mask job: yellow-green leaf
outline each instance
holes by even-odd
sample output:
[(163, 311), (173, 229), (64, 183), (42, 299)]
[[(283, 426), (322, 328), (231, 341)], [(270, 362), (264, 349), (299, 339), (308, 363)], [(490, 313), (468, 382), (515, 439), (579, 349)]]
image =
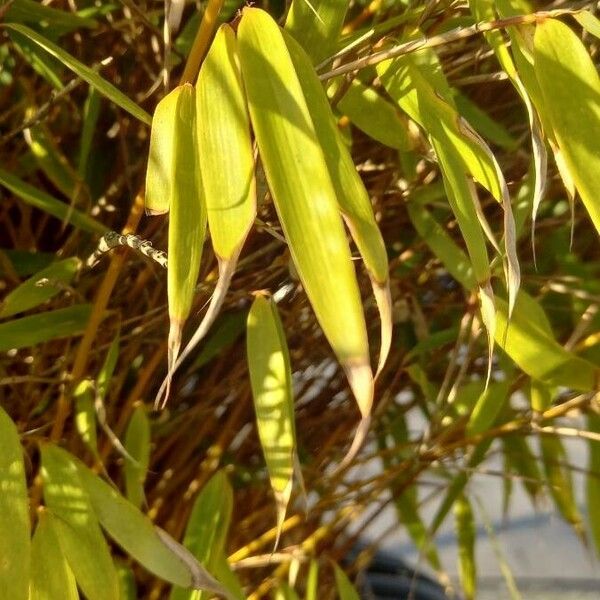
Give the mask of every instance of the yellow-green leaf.
[(554, 19), (548, 19), (537, 25), (534, 40), (535, 73), (543, 96), (544, 112), (549, 120), (566, 165), (596, 229), (600, 232), (600, 161), (598, 152), (600, 136), (600, 80), (596, 68), (585, 47), (578, 37), (569, 27)]
[(29, 600), (53, 600), (59, 598), (63, 600), (78, 600), (79, 596), (74, 575), (61, 548), (56, 530), (55, 518), (48, 510), (38, 512), (38, 524), (35, 531), (32, 542), (31, 554), (32, 562)]
[(0, 306), (0, 318), (5, 318), (26, 311), (43, 303), (63, 291), (65, 286), (69, 284), (79, 269), (81, 262), (78, 258), (72, 257), (52, 264), (25, 281), (7, 295)]
[(139, 509), (145, 501), (144, 488), (144, 483), (147, 473), (150, 456), (150, 426), (145, 407), (141, 403), (135, 409), (130, 419), (125, 436), (124, 445), (127, 452), (135, 461), (125, 459), (123, 467), (125, 478), (126, 495), (129, 501)]
[(340, 600), (361, 600), (354, 586), (346, 574), (338, 565), (334, 563), (334, 572), (337, 590)]
[[(600, 443), (592, 439), (589, 443), (589, 452), (588, 469), (586, 485), (587, 509), (590, 533), (597, 552), (600, 556), (600, 447)], [(600, 434), (600, 416), (594, 412), (590, 412), (587, 419), (588, 429), (596, 434)]]
[(338, 203), (323, 151), (316, 134), (300, 83), (279, 28), (268, 14), (258, 9), (245, 8), (238, 31), (241, 65), (248, 98), (251, 119), (267, 179), (295, 266), (324, 333), (345, 370), (363, 418), (362, 429), (356, 439), (363, 437), (369, 420), (373, 397), (373, 376), (370, 364), (365, 321), (354, 268), (339, 211)]
[(472, 509), (468, 500), (464, 494), (460, 494), (454, 504), (454, 514), (458, 545), (458, 557), (459, 575), (463, 592), (465, 596), (465, 600), (474, 600), (476, 593), (476, 580), (475, 543), (476, 535)]
[(309, 569), (306, 582), (306, 589), (305, 600), (317, 600), (318, 598), (317, 591), (318, 593), (318, 586), (319, 564), (316, 559), (312, 558), (309, 564)]
[(30, 568), (30, 530), (29, 505), (22, 448), (20, 444), (18, 432), (13, 422), (4, 410), (0, 407), (0, 572), (0, 588), (4, 597), (16, 600), (28, 600), (28, 584)]
[(75, 402), (75, 426), (82, 440), (95, 457), (98, 458), (96, 419), (96, 413), (94, 405), (95, 388), (93, 382), (89, 379), (85, 379), (78, 383), (74, 390), (73, 395)]
[(273, 600), (299, 600), (299, 597), (295, 590), (288, 584), (282, 581), (276, 588), (273, 595)]
[(284, 38), (298, 76), (319, 143), (322, 148), (341, 212), (368, 270), (381, 319), (381, 346), (377, 374), (381, 371), (387, 358), (391, 344), (392, 329), (391, 298), (389, 284), (387, 255), (384, 240), (376, 222), (372, 205), (366, 189), (354, 165), (350, 154), (338, 130), (324, 90), (307, 56), (299, 45), (288, 34), (284, 33)]
[(89, 600), (118, 600), (119, 596), (117, 576), (106, 541), (102, 533), (88, 495), (81, 482), (74, 458), (65, 451), (55, 446), (45, 445), (41, 448), (45, 503), (55, 517), (54, 524), (60, 547), (81, 589)]
[(206, 203), (210, 236), (219, 267), (219, 278), (204, 317), (177, 361), (176, 368), (182, 363), (209, 331), (223, 304), (244, 243), (256, 216), (256, 184), (254, 174), (254, 157), (250, 135), (250, 124), (239, 64), (236, 39), (232, 29), (227, 25), (221, 25), (201, 68), (196, 86), (196, 117), (199, 161), (204, 196)]
[(469, 418), (466, 429), (467, 435), (474, 436), (487, 430), (492, 426), (503, 407), (508, 395), (509, 387), (509, 380), (491, 383), (481, 394), (478, 399)]
[(257, 296), (248, 315), (247, 334), (247, 355), (259, 436), (277, 506), (278, 538), (281, 531), (292, 490), (294, 467), (294, 455), (296, 451), (291, 365), (282, 326), (274, 302), (261, 296)]

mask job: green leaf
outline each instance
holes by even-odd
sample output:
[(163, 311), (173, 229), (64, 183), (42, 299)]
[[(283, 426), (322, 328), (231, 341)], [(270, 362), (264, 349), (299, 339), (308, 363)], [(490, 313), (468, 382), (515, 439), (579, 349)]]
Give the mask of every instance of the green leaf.
[(151, 437), (150, 426), (145, 407), (141, 403), (135, 409), (130, 419), (125, 436), (124, 447), (128, 453), (136, 462), (126, 459), (123, 466), (125, 478), (125, 486), (127, 499), (139, 509), (145, 501), (144, 484), (149, 464), (150, 454), (150, 441)]
[(59, 30), (61, 34), (81, 28), (93, 28), (97, 26), (97, 22), (92, 19), (83, 17), (75, 13), (69, 11), (57, 9), (43, 4), (34, 0), (14, 0), (4, 17), (4, 21), (15, 22), (31, 23), (37, 26), (52, 28), (54, 31)]
[(28, 584), (31, 560), (29, 505), (22, 448), (17, 430), (13, 422), (4, 410), (0, 407), (0, 558), (0, 588), (4, 596), (13, 600), (28, 600)]
[(564, 519), (572, 525), (577, 534), (585, 540), (582, 517), (576, 505), (570, 468), (567, 464), (567, 454), (561, 441), (556, 435), (542, 435), (539, 440), (542, 453), (542, 460), (548, 488), (557, 508)]
[(476, 581), (477, 571), (475, 559), (475, 543), (476, 535), (473, 514), (470, 504), (467, 498), (463, 493), (456, 500), (453, 508), (455, 519), (455, 526), (457, 535), (458, 551), (459, 575), (463, 592), (466, 600), (474, 600), (477, 588)]
[(256, 296), (248, 316), (247, 339), (247, 357), (259, 436), (277, 506), (277, 515), (278, 539), (281, 532), (292, 490), (296, 445), (292, 382), (290, 358), (281, 322), (274, 302), (261, 296)]
[(121, 108), (145, 124), (151, 125), (151, 117), (126, 95), (104, 79), (95, 71), (79, 61), (60, 47), (35, 31), (24, 25), (12, 23), (4, 23), (3, 26), (20, 33), (28, 38), (51, 55), (55, 57), (68, 68)]
[(100, 399), (104, 400), (107, 394), (110, 383), (112, 379), (119, 355), (120, 332), (117, 333), (112, 341), (103, 364), (98, 374), (97, 381), (97, 392)]
[(542, 491), (542, 476), (535, 457), (526, 439), (521, 435), (503, 436), (502, 441), (504, 451), (504, 455), (510, 466), (516, 473), (535, 506)]
[(91, 304), (79, 304), (67, 308), (50, 311), (10, 321), (0, 324), (0, 351), (6, 351), (14, 348), (18, 349), (33, 346), (50, 340), (79, 335), (83, 332), (91, 314)]
[(319, 565), (316, 559), (312, 558), (309, 564), (309, 569), (306, 582), (306, 589), (305, 600), (317, 600), (318, 596), (317, 594), (318, 586)]
[(543, 110), (550, 123), (566, 165), (596, 229), (600, 232), (600, 161), (598, 152), (600, 136), (600, 80), (596, 68), (585, 47), (577, 36), (569, 27), (554, 19), (547, 19), (537, 25), (534, 41), (535, 71), (543, 98)]
[[(600, 452), (600, 442), (590, 440), (589, 445), (589, 450), (588, 471), (586, 479), (586, 487), (587, 509), (590, 533), (598, 555), (600, 555)], [(594, 412), (589, 412), (587, 419), (588, 430), (600, 435), (600, 415)]]
[(117, 576), (108, 546), (102, 533), (88, 495), (83, 486), (73, 457), (59, 447), (44, 444), (41, 449), (42, 463), (42, 474), (44, 482), (44, 498), (46, 505), (50, 510), (61, 550), (66, 558), (79, 586), (89, 600), (118, 600), (119, 596)]
[(358, 593), (346, 574), (338, 565), (334, 563), (334, 572), (337, 590), (340, 600), (360, 600)]
[(82, 114), (83, 124), (80, 139), (77, 169), (79, 176), (89, 184), (89, 178), (87, 176), (87, 169), (91, 152), (95, 132), (100, 112), (101, 104), (101, 97), (98, 91), (94, 88), (90, 87), (83, 109), (83, 116)]
[(324, 333), (345, 370), (363, 419), (359, 433), (355, 439), (360, 444), (368, 426), (373, 397), (373, 376), (371, 371), (365, 322), (354, 268), (339, 211), (338, 203), (323, 151), (316, 134), (297, 75), (277, 24), (262, 10), (245, 8), (238, 31), (241, 65), (248, 98), (251, 119), (270, 190), (295, 266)]
[(69, 284), (81, 266), (81, 262), (76, 256), (52, 264), (37, 273), (8, 294), (0, 306), (0, 318), (5, 318), (31, 309), (45, 302), (64, 290), (65, 286)]
[(119, 579), (120, 600), (137, 600), (139, 596), (138, 595), (135, 576), (131, 567), (118, 561), (116, 566)]
[(401, 116), (396, 107), (383, 97), (375, 89), (354, 78), (337, 105), (338, 110), (348, 117), (352, 123), (366, 134), (375, 140), (390, 147), (403, 151), (411, 151), (412, 145), (408, 131), (408, 124)]
[(332, 54), (336, 47), (349, 5), (349, 0), (292, 0), (285, 25), (286, 30), (299, 42), (312, 59), (313, 64), (317, 64)]
[(109, 535), (130, 555), (152, 573), (176, 585), (201, 589), (228, 596), (216, 580), (207, 573), (189, 552), (164, 532), (155, 527), (149, 519), (115, 490), (82, 464), (78, 462), (77, 471), (100, 522)]
[(508, 395), (511, 378), (507, 377), (506, 381), (490, 383), (479, 397), (471, 414), (467, 424), (466, 431), (468, 436), (475, 436), (489, 429), (495, 422), (503, 407)]
[(5, 187), (28, 204), (33, 206), (65, 222), (67, 222), (85, 231), (103, 234), (107, 232), (107, 227), (102, 224), (91, 217), (71, 207), (67, 204), (24, 182), (10, 173), (0, 168), (0, 184)]
[(51, 600), (58, 597), (64, 600), (78, 600), (79, 596), (74, 575), (61, 548), (56, 528), (55, 518), (48, 510), (38, 512), (38, 524), (33, 537), (31, 551), (31, 575), (29, 600)]
[[(187, 525), (183, 541), (183, 545), (191, 552), (206, 569), (220, 579), (219, 574), (223, 567), (228, 568), (225, 556), (227, 534), (229, 529), (233, 507), (233, 492), (225, 471), (218, 471), (201, 490), (194, 503)], [(168, 599), (172, 600), (207, 600), (206, 595), (174, 587)], [(236, 592), (227, 585), (227, 581), (221, 581), (236, 596)], [(233, 586), (239, 588), (239, 584)]]
[(288, 584), (284, 582), (282, 582), (277, 585), (273, 595), (273, 600), (299, 600), (299, 597), (295, 590)]
[(95, 390), (93, 382), (89, 379), (85, 379), (78, 383), (73, 393), (73, 397), (75, 401), (75, 426), (82, 440), (95, 457), (99, 458), (97, 442), (96, 413), (94, 406), (94, 402)]

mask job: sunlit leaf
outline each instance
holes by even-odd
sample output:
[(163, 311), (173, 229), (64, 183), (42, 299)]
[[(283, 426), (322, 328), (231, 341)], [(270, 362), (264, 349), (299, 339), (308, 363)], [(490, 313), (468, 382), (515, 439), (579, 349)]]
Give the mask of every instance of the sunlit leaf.
[(355, 588), (346, 574), (338, 565), (334, 563), (334, 571), (336, 586), (340, 600), (359, 600), (360, 598)]
[(257, 296), (248, 315), (247, 342), (247, 355), (259, 436), (277, 506), (278, 539), (281, 532), (292, 490), (294, 466), (294, 456), (296, 448), (291, 368), (287, 345), (275, 303), (261, 296)]
[(17, 430), (13, 422), (4, 410), (0, 407), (0, 558), (0, 588), (4, 597), (16, 600), (28, 600), (28, 583), (31, 561), (29, 504), (22, 449)]
[(469, 501), (465, 495), (461, 494), (456, 500), (454, 504), (454, 514), (458, 545), (458, 559), (459, 575), (463, 592), (466, 600), (472, 600), (475, 598), (477, 586), (476, 581), (477, 572), (475, 558), (475, 543), (476, 535), (473, 514)]
[(60, 547), (81, 589), (89, 600), (118, 600), (119, 596), (117, 576), (108, 546), (102, 533), (88, 495), (81, 482), (74, 458), (65, 451), (55, 446), (45, 445), (41, 448), (42, 460), (42, 472), (44, 483), (44, 501), (54, 518), (53, 523)]
[(29, 600), (51, 600), (55, 598), (60, 598), (66, 600), (78, 600), (79, 596), (74, 575), (61, 548), (56, 530), (56, 518), (48, 511), (38, 512), (38, 523), (32, 541), (31, 556), (32, 562)]
[(97, 442), (96, 417), (96, 412), (94, 406), (95, 389), (93, 383), (90, 379), (85, 379), (77, 384), (73, 393), (73, 397), (75, 401), (75, 413), (74, 418), (76, 428), (82, 440), (96, 458), (99, 456)]

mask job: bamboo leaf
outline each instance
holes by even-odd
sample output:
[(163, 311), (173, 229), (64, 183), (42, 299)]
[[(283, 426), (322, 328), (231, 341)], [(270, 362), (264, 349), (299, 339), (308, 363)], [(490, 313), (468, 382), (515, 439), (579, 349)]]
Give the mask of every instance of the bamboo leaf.
[(276, 545), (280, 535), (292, 490), (296, 445), (291, 368), (288, 349), (283, 330), (274, 302), (258, 295), (254, 301), (248, 317), (247, 336), (247, 355), (259, 436), (277, 506), (277, 523), (278, 531)]
[(284, 33), (284, 38), (298, 76), (319, 143), (322, 148), (341, 212), (365, 263), (370, 277), (381, 320), (381, 347), (376, 377), (383, 368), (391, 347), (392, 323), (391, 295), (389, 284), (387, 255), (383, 238), (376, 222), (372, 205), (365, 187), (356, 170), (349, 152), (338, 130), (324, 90), (310, 62), (309, 58), (298, 44), (288, 35)]
[(42, 463), (42, 474), (44, 481), (44, 500), (54, 519), (55, 530), (61, 548), (78, 583), (86, 597), (92, 600), (118, 600), (118, 582), (116, 573), (107, 544), (101, 531), (89, 497), (81, 482), (74, 458), (65, 451), (55, 446), (45, 445), (41, 447)]
[[(589, 448), (588, 472), (586, 482), (586, 493), (589, 528), (591, 536), (596, 548), (596, 552), (600, 555), (600, 510), (597, 508), (600, 507), (600, 444), (596, 441), (589, 441)], [(587, 419), (588, 429), (593, 432), (600, 434), (600, 416), (594, 412), (590, 412)]]
[(31, 560), (29, 505), (22, 449), (16, 427), (6, 412), (0, 407), (0, 558), (0, 588), (4, 597), (16, 600), (28, 600), (28, 584)]
[[(196, 116), (199, 160), (210, 235), (219, 267), (219, 278), (204, 317), (175, 364), (177, 369), (205, 336), (217, 317), (223, 304), (243, 246), (256, 216), (256, 184), (254, 174), (254, 161), (247, 108), (237, 53), (237, 43), (232, 29), (227, 25), (221, 25), (200, 70), (196, 87)], [(166, 385), (166, 381), (158, 394), (161, 395)]]
[(276, 588), (274, 593), (273, 600), (299, 600), (299, 597), (295, 590), (288, 584), (282, 581)]
[[(181, 334), (184, 323), (190, 312), (200, 265), (207, 220), (206, 208), (201, 186), (197, 152), (195, 92), (189, 83), (175, 89), (162, 101), (160, 115), (168, 111), (165, 123), (160, 123), (155, 131), (156, 135), (167, 136), (166, 144), (156, 152), (157, 162), (153, 162), (151, 154), (148, 172), (148, 178), (158, 177), (153, 185), (159, 190), (158, 179), (166, 190), (170, 212), (169, 227), (169, 239), (168, 296), (170, 325), (168, 343), (168, 370), (163, 403), (167, 401), (170, 380), (174, 372), (181, 343)], [(161, 398), (159, 394), (157, 404)]]
[(67, 204), (24, 182), (17, 177), (6, 171), (0, 168), (0, 184), (27, 203), (59, 219), (69, 223), (85, 231), (102, 234), (106, 233), (107, 228), (93, 218), (77, 210), (72, 208)]
[(467, 498), (463, 493), (456, 500), (453, 508), (454, 512), (456, 533), (457, 533), (458, 551), (459, 575), (463, 592), (466, 600), (472, 600), (476, 597), (477, 585), (476, 579), (477, 575), (477, 569), (475, 559), (475, 543), (476, 535), (473, 514), (471, 506)]
[(370, 365), (366, 329), (355, 272), (339, 212), (337, 199), (323, 152), (313, 126), (302, 89), (280, 31), (275, 22), (264, 11), (246, 8), (238, 30), (241, 65), (248, 98), (251, 119), (267, 179), (295, 266), (324, 333), (345, 370), (363, 418), (348, 457), (359, 448), (367, 431), (373, 398), (373, 377)]
[(309, 569), (306, 582), (306, 589), (305, 600), (317, 600), (318, 596), (317, 594), (318, 586), (319, 564), (316, 559), (312, 558), (309, 564)]
[(51, 600), (55, 598), (60, 598), (66, 600), (78, 600), (79, 596), (74, 575), (61, 549), (56, 529), (55, 518), (48, 510), (38, 512), (38, 524), (33, 537), (31, 550), (32, 568), (29, 594), (29, 600)]
[(292, 0), (285, 25), (286, 30), (298, 41), (310, 56), (313, 64), (317, 64), (330, 55), (335, 49), (349, 5), (349, 0)]
[(346, 92), (338, 102), (337, 107), (343, 114), (347, 116), (354, 125), (372, 138), (390, 147), (403, 151), (410, 151), (413, 145), (409, 136), (407, 121), (402, 118), (397, 109), (374, 89), (354, 78)]
[(75, 426), (82, 440), (95, 457), (99, 457), (97, 442), (96, 417), (96, 412), (94, 408), (94, 399), (95, 391), (93, 383), (90, 379), (83, 379), (76, 387), (73, 393), (75, 404)]
[(547, 19), (536, 27), (534, 42), (535, 70), (543, 98), (545, 113), (550, 122), (566, 165), (596, 229), (600, 232), (600, 204), (598, 197), (600, 190), (600, 162), (598, 158), (598, 141), (600, 137), (600, 80), (595, 66), (583, 44), (569, 27), (554, 19)]
[(25, 36), (59, 61), (110, 100), (134, 117), (147, 125), (151, 125), (151, 117), (142, 109), (122, 92), (100, 76), (97, 72), (82, 63), (60, 47), (35, 31), (24, 25), (13, 23), (4, 23), (3, 26), (20, 33)]
[(493, 425), (501, 411), (507, 398), (509, 390), (509, 378), (505, 381), (492, 383), (481, 393), (469, 418), (466, 429), (468, 436), (474, 436), (487, 430)]
[(576, 533), (585, 541), (585, 532), (582, 517), (577, 507), (573, 490), (573, 485), (570, 468), (564, 464), (567, 460), (566, 452), (560, 439), (554, 435), (541, 435), (540, 444), (545, 475), (548, 488), (558, 510), (564, 519), (573, 526)]
[[(214, 475), (203, 488), (194, 503), (187, 525), (183, 541), (183, 545), (191, 552), (206, 569), (221, 580), (219, 575), (223, 573), (223, 568), (229, 569), (225, 555), (226, 543), (233, 507), (233, 491), (225, 472), (221, 470)], [(175, 587), (169, 596), (170, 600), (207, 600), (206, 595), (188, 591)], [(221, 581), (236, 598), (239, 594), (239, 586), (234, 575), (230, 572), (229, 576), (234, 578), (233, 585), (228, 585), (226, 580)]]
[(356, 590), (346, 574), (338, 565), (334, 563), (334, 572), (337, 590), (340, 600), (361, 600)]
[(107, 394), (110, 383), (112, 379), (119, 355), (120, 335), (119, 330), (112, 341), (102, 366), (98, 374), (97, 381), (97, 394), (103, 401)]
[(529, 446), (526, 439), (520, 435), (502, 437), (505, 458), (516, 473), (535, 506), (542, 491), (542, 476), (534, 455)]
[(130, 566), (120, 562), (117, 562), (116, 568), (119, 579), (119, 587), (120, 593), (119, 600), (138, 600), (138, 595), (135, 576)]
[(79, 304), (67, 308), (50, 311), (10, 321), (0, 324), (0, 351), (6, 351), (14, 348), (18, 349), (33, 346), (50, 340), (79, 335), (83, 332), (91, 313), (91, 304)]
[(96, 28), (97, 22), (93, 19), (84, 17), (75, 13), (69, 11), (57, 9), (40, 3), (33, 0), (14, 0), (4, 17), (5, 21), (30, 23), (47, 28), (51, 28), (56, 33), (58, 30), (62, 34), (81, 28)]
[(59, 293), (71, 282), (81, 265), (81, 261), (75, 257), (58, 261), (43, 269), (21, 284), (7, 295), (0, 306), (0, 318), (4, 318), (30, 310), (50, 299)]
[(125, 436), (124, 445), (126, 452), (136, 461), (125, 460), (123, 468), (125, 477), (126, 498), (139, 509), (145, 502), (144, 483), (149, 465), (150, 453), (150, 426), (145, 407), (140, 404), (135, 409), (130, 419)]
[(195, 589), (202, 589), (230, 597), (219, 584), (193, 557), (189, 552), (164, 532), (154, 527), (151, 521), (133, 505), (126, 500), (113, 488), (102, 480), (82, 464), (78, 462), (77, 471), (100, 522), (109, 535), (130, 555), (152, 573), (174, 584)]

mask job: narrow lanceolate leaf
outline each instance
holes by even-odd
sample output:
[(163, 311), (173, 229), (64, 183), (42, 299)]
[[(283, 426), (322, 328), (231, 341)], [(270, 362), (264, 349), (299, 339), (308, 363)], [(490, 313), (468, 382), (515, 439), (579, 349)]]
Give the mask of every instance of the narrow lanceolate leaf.
[(285, 26), (286, 30), (293, 35), (309, 55), (315, 66), (335, 51), (349, 4), (349, 0), (293, 0), (289, 10)]
[(548, 489), (560, 514), (568, 523), (572, 525), (576, 533), (585, 540), (585, 532), (582, 517), (576, 504), (571, 473), (569, 467), (565, 465), (568, 461), (565, 449), (560, 439), (553, 435), (542, 435), (540, 441), (543, 463)]
[(251, 119), (267, 179), (295, 266), (324, 333), (345, 370), (363, 418), (356, 442), (360, 442), (367, 432), (373, 398), (373, 375), (371, 371), (366, 326), (355, 272), (339, 209), (338, 202), (322, 147), (316, 134), (300, 83), (279, 28), (268, 14), (261, 10), (246, 8), (243, 14), (239, 29), (240, 58), (248, 99)]
[(95, 388), (93, 382), (89, 379), (85, 379), (78, 383), (73, 393), (75, 404), (75, 422), (76, 428), (82, 440), (95, 457), (99, 458), (97, 443), (96, 414), (94, 404)]
[(23, 181), (14, 175), (0, 168), (0, 184), (28, 204), (37, 208), (59, 219), (67, 222), (85, 231), (103, 234), (107, 232), (107, 227), (89, 216), (61, 201), (49, 195), (35, 187)]
[(382, 235), (377, 225), (369, 196), (338, 129), (324, 90), (305, 52), (289, 35), (284, 34), (284, 38), (298, 76), (317, 137), (323, 151), (331, 179), (334, 187), (341, 212), (368, 270), (381, 319), (381, 347), (377, 375), (381, 371), (387, 358), (391, 344), (392, 331), (391, 296), (389, 283), (387, 254)]
[(100, 522), (109, 535), (130, 555), (152, 573), (179, 586), (210, 591), (228, 597), (227, 593), (220, 585), (194, 558), (187, 550), (164, 532), (155, 527), (149, 519), (115, 490), (82, 464), (78, 462), (77, 471)]
[(0, 408), (0, 572), (0, 588), (4, 597), (19, 600), (28, 600), (28, 583), (30, 567), (30, 530), (29, 507), (22, 448), (20, 444), (18, 432), (13, 422), (4, 410)]
[(102, 533), (88, 495), (81, 482), (73, 457), (58, 447), (48, 445), (42, 447), (42, 473), (44, 481), (44, 501), (53, 516), (56, 534), (59, 540), (60, 549), (66, 558), (78, 584), (89, 600), (118, 600), (118, 580), (107, 543)]
[(28, 347), (51, 340), (82, 334), (91, 313), (91, 304), (80, 304), (66, 308), (42, 313), (5, 322), (0, 325), (0, 351), (5, 351), (15, 348), (23, 348)]
[(509, 380), (490, 384), (480, 395), (470, 416), (466, 427), (467, 435), (473, 436), (483, 432), (490, 428), (494, 423), (501, 411), (507, 398), (509, 387)]
[(476, 581), (475, 542), (476, 537), (475, 530), (475, 526), (471, 506), (466, 496), (462, 493), (454, 503), (454, 514), (458, 545), (459, 574), (462, 588), (466, 600), (474, 600), (476, 593)]
[(515, 472), (531, 499), (533, 505), (536, 506), (539, 498), (542, 492), (542, 476), (536, 458), (531, 449), (525, 437), (521, 435), (515, 435), (511, 436), (503, 436), (502, 441), (505, 458), (511, 469)]
[(316, 559), (312, 558), (310, 561), (308, 573), (306, 581), (306, 589), (305, 600), (317, 600), (318, 596), (317, 597), (319, 574), (319, 564)]
[(296, 444), (291, 369), (289, 355), (281, 322), (274, 302), (261, 296), (257, 296), (248, 315), (247, 332), (247, 356), (259, 436), (277, 506), (277, 515), (278, 539), (282, 528), (292, 489)]
[(596, 229), (600, 232), (600, 161), (598, 153), (598, 141), (600, 137), (600, 106), (597, 101), (600, 91), (600, 80), (596, 68), (585, 47), (577, 36), (569, 27), (554, 19), (548, 19), (537, 26), (534, 41), (535, 72), (543, 97), (543, 110), (550, 123), (567, 167)]
[[(169, 191), (169, 234), (168, 253), (169, 257), (168, 276), (168, 297), (170, 326), (168, 344), (168, 369), (167, 380), (170, 381), (180, 349), (182, 327), (190, 312), (199, 269), (206, 227), (207, 214), (201, 187), (197, 153), (195, 92), (193, 86), (186, 84), (171, 92), (175, 99), (171, 109), (174, 113), (171, 129), (163, 128), (164, 134), (172, 137), (172, 147), (166, 155), (160, 154), (162, 168), (166, 169), (167, 187)], [(168, 396), (168, 382), (164, 402)]]
[(178, 359), (175, 368), (179, 366), (205, 336), (218, 315), (224, 301), (244, 243), (256, 216), (256, 186), (254, 174), (254, 160), (245, 95), (240, 73), (236, 39), (232, 29), (227, 25), (222, 25), (217, 33), (200, 71), (196, 87), (196, 116), (199, 164), (202, 175), (202, 183), (208, 216), (208, 225), (212, 243), (219, 266), (219, 278), (205, 315), (202, 321)]
[[(600, 511), (596, 508), (600, 506), (600, 444), (596, 441), (589, 441), (589, 453), (588, 470), (586, 486), (587, 504), (587, 511), (591, 536), (596, 548), (596, 552), (600, 555)], [(589, 430), (600, 435), (600, 416), (594, 412), (590, 412), (587, 421)]]
[(295, 590), (288, 583), (282, 582), (276, 588), (273, 596), (273, 600), (299, 600), (299, 597)]
[(151, 121), (150, 116), (133, 101), (103, 78), (95, 71), (82, 63), (60, 47), (35, 31), (24, 25), (13, 23), (5, 23), (4, 26), (25, 36), (48, 53), (56, 58), (63, 64), (113, 102), (139, 120), (149, 125)]
[(409, 136), (407, 121), (401, 117), (397, 108), (374, 89), (354, 78), (346, 92), (337, 104), (338, 110), (348, 117), (354, 125), (375, 140), (390, 147), (403, 151), (410, 151), (413, 145)]
[(70, 283), (80, 266), (81, 262), (78, 258), (74, 257), (53, 263), (24, 282), (6, 296), (0, 306), (0, 318), (5, 318), (26, 311), (43, 303), (63, 291), (65, 286)]
[(336, 584), (336, 587), (340, 600), (359, 600), (359, 596), (355, 588), (346, 574), (338, 565), (334, 563), (334, 572)]
[(56, 598), (67, 600), (78, 600), (79, 596), (74, 575), (61, 548), (57, 531), (56, 518), (49, 511), (45, 510), (38, 513), (38, 524), (32, 542), (31, 554), (32, 562), (29, 600), (50, 600)]
[(139, 509), (145, 501), (144, 488), (144, 483), (147, 473), (150, 455), (150, 426), (145, 407), (139, 404), (134, 411), (129, 422), (125, 436), (124, 445), (126, 451), (136, 462), (126, 459), (123, 466), (125, 478), (126, 495), (129, 501)]
[[(208, 571), (220, 579), (220, 571), (222, 566), (228, 568), (226, 557), (226, 540), (231, 520), (233, 505), (233, 491), (224, 471), (219, 471), (208, 482), (197, 497), (189, 519), (183, 541), (183, 545), (189, 550)], [(174, 600), (207, 600), (209, 598), (174, 586), (169, 599)], [(236, 595), (237, 590), (231, 589), (232, 594)], [(228, 588), (227, 581), (220, 581)], [(239, 583), (233, 587), (239, 588)]]

